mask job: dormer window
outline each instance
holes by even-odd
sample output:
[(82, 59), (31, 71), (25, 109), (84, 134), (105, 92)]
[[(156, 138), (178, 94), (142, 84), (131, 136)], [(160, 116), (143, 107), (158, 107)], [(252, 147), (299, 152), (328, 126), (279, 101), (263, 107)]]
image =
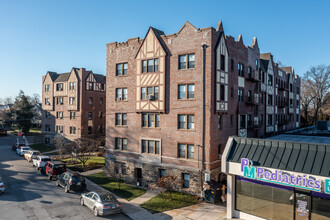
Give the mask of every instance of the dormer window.
[(221, 70), (224, 71), (225, 71), (225, 55), (222, 55), (221, 53), (221, 65), (220, 63), (221, 67)]
[(93, 90), (94, 89), (93, 86), (94, 88), (94, 83), (92, 82), (87, 82), (87, 90)]
[(259, 65), (258, 64), (258, 60), (256, 58), (256, 71), (258, 71)]
[(159, 70), (159, 59), (157, 58), (155, 59), (142, 60), (142, 73), (149, 72), (158, 72)]

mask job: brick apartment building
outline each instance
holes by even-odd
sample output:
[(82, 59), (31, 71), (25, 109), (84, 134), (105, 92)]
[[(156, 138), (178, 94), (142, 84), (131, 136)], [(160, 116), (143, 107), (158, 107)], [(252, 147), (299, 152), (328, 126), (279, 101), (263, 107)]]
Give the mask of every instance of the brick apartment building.
[(229, 136), (234, 135), (249, 137), (266, 137), (299, 127), (300, 80), (291, 67), (280, 68), (274, 61), (271, 53), (261, 54), (256, 37), (250, 46), (245, 46), (241, 34), (236, 41), (232, 36), (224, 34), (222, 23), (218, 24), (217, 28), (210, 27), (198, 29), (187, 21), (177, 33), (166, 35), (161, 31), (150, 27), (144, 39), (134, 38), (122, 43), (113, 42), (107, 45), (107, 66), (106, 145), (108, 149), (106, 164), (111, 175), (121, 174), (126, 181), (145, 186), (165, 175), (175, 176), (178, 181), (177, 190), (196, 194), (200, 192), (202, 181), (209, 178), (218, 181), (222, 178), (220, 167), (222, 152)]
[(42, 131), (45, 136), (45, 143), (50, 144), (55, 134), (62, 135), (69, 140), (73, 140), (82, 137), (93, 138), (104, 134), (105, 128), (105, 106), (106, 96), (105, 89), (106, 77), (102, 75), (93, 73), (92, 71), (86, 71), (85, 68), (72, 68), (71, 72), (58, 74), (55, 72), (48, 72), (42, 79), (43, 88), (42, 93), (42, 107), (43, 111), (42, 116)]

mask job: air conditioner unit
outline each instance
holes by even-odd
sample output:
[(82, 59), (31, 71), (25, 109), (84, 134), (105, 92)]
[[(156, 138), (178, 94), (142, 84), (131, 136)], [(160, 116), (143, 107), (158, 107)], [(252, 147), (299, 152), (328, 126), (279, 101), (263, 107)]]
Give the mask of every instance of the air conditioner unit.
[(154, 100), (154, 95), (148, 95), (148, 100)]

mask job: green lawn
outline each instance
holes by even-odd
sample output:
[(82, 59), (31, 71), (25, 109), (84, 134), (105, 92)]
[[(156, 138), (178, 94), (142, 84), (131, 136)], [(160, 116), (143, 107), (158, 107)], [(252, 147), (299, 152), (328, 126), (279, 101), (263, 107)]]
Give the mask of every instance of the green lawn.
[[(91, 157), (86, 163), (86, 165), (89, 165), (90, 162), (96, 162), (100, 164), (105, 164), (105, 158), (103, 157)], [(82, 166), (82, 163), (77, 163), (79, 164), (67, 165), (67, 167), (79, 166)], [(65, 159), (61, 160), (64, 162), (69, 161), (71, 161), (71, 158), (67, 158), (69, 159)], [(78, 158), (77, 161), (79, 162)]]
[(42, 153), (50, 151), (56, 150), (56, 148), (50, 147), (41, 143), (37, 143), (35, 144), (31, 144), (30, 146), (32, 149), (40, 151)]
[(90, 180), (95, 183), (112, 192), (118, 196), (129, 201), (134, 199), (146, 193), (146, 190), (138, 188), (128, 185), (124, 184), (121, 180), (120, 189), (117, 185), (117, 180), (113, 178), (106, 176), (104, 172), (93, 174), (86, 177)]
[(175, 192), (173, 191), (171, 192), (172, 196), (171, 196), (169, 191), (166, 191), (162, 193), (151, 199), (140, 205), (143, 208), (147, 210), (152, 213), (157, 213), (167, 211), (184, 207), (196, 204), (198, 203), (198, 198), (195, 196), (179, 192)]

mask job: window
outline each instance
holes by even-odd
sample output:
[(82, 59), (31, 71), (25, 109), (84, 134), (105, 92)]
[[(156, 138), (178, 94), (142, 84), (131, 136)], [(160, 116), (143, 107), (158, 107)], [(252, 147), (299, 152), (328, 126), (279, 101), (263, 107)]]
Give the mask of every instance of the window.
[(223, 151), (222, 148), (222, 144), (218, 144), (218, 158), (220, 159)]
[(47, 84), (45, 86), (45, 91), (48, 92), (50, 91), (50, 86), (51, 85)]
[(223, 71), (225, 71), (225, 55), (220, 54), (222, 55), (220, 55), (221, 57), (220, 63), (221, 61), (220, 65), (220, 69)]
[(248, 102), (252, 102), (252, 91), (250, 89), (248, 92)]
[(194, 115), (178, 115), (178, 129), (194, 129)]
[(179, 85), (179, 99), (193, 99), (196, 97), (194, 96), (195, 90), (195, 85), (193, 84), (182, 84), (184, 85)]
[(189, 188), (190, 184), (190, 175), (186, 173), (183, 173), (183, 188)]
[(105, 84), (101, 83), (101, 90), (104, 91), (105, 89)]
[(233, 115), (231, 115), (230, 118), (230, 126), (233, 126)]
[(190, 144), (178, 144), (178, 158), (193, 159), (194, 157), (194, 145)]
[(93, 113), (92, 112), (88, 112), (88, 120), (92, 120), (93, 118)]
[(296, 118), (296, 122), (300, 121), (299, 120), (299, 115), (297, 113)]
[(45, 138), (45, 144), (50, 144), (50, 138)]
[(118, 150), (127, 150), (127, 140), (126, 138), (122, 138), (116, 137), (115, 140), (115, 149)]
[(273, 76), (269, 74), (268, 75), (268, 85), (273, 85)]
[(165, 177), (166, 175), (166, 170), (162, 169), (159, 169), (159, 178)]
[(230, 94), (231, 98), (234, 98), (234, 89), (235, 88), (231, 87)]
[(298, 87), (296, 87), (296, 94), (299, 95), (300, 93), (300, 88)]
[(76, 134), (76, 127), (74, 127), (70, 126), (70, 134)]
[(120, 76), (127, 75), (128, 73), (128, 63), (122, 63), (120, 64), (116, 64), (116, 76)]
[(238, 101), (243, 102), (244, 100), (244, 89), (238, 89)]
[(57, 105), (63, 105), (64, 103), (64, 97), (58, 97), (56, 98), (57, 102)]
[(254, 115), (257, 116), (258, 116), (258, 115), (259, 111), (258, 113), (259, 108), (260, 107), (256, 106), (254, 108)]
[(290, 92), (293, 92), (293, 85), (291, 83), (290, 86), (289, 84)]
[(100, 118), (103, 118), (103, 112), (100, 112), (99, 115)]
[(246, 127), (246, 115), (239, 115), (239, 120), (240, 118), (239, 125), (240, 130), (241, 129), (245, 129)]
[(220, 85), (220, 100), (225, 100), (225, 86), (224, 85)]
[(87, 88), (85, 89), (90, 90), (94, 90), (94, 83), (92, 82), (86, 82), (87, 84)]
[(251, 78), (252, 76), (252, 71), (251, 67), (248, 67), (248, 77)]
[(63, 112), (56, 112), (56, 118), (59, 119), (63, 119)]
[(236, 195), (232, 195), (236, 197), (236, 205), (235, 209), (252, 215), (258, 216), (265, 219), (280, 219), (293, 220), (294, 218), (292, 213), (293, 211), (293, 205), (291, 200), (282, 198), (289, 198), (295, 193), (287, 187), (282, 186), (277, 184), (276, 185), (263, 182), (260, 185), (259, 182), (237, 177), (236, 180)]
[(160, 154), (160, 143), (159, 141), (151, 140), (141, 140), (142, 153), (155, 154)]
[(218, 115), (218, 130), (221, 130), (222, 128), (222, 116), (220, 115)]
[(88, 134), (92, 134), (92, 126), (88, 126)]
[(51, 130), (50, 125), (46, 124), (45, 126), (45, 130), (46, 132), (50, 132)]
[(76, 117), (76, 112), (70, 111), (70, 119), (75, 119)]
[(274, 125), (273, 124), (273, 115), (267, 115), (268, 119), (267, 118), (268, 126)]
[(252, 126), (252, 118), (251, 114), (248, 114), (247, 117), (247, 123), (249, 127)]
[(238, 63), (238, 75), (242, 77), (244, 77), (244, 64), (240, 63)]
[(101, 96), (100, 100), (100, 104), (103, 104), (104, 100)]
[(293, 108), (293, 101), (294, 100), (290, 99), (290, 101), (289, 105), (290, 103), (289, 107), (292, 108)]
[(255, 63), (256, 65), (255, 68), (257, 72), (259, 68), (258, 62), (258, 59), (256, 59), (256, 63)]
[(272, 95), (268, 95), (268, 105), (273, 105), (273, 96)]
[(231, 71), (234, 71), (234, 61), (235, 60), (231, 59)]
[(45, 98), (45, 105), (50, 105), (50, 99), (49, 98)]
[(70, 82), (69, 85), (69, 90), (75, 90), (76, 88), (76, 83), (74, 82)]
[(64, 126), (62, 125), (56, 125), (56, 132), (59, 133), (63, 133), (64, 129)]
[(45, 118), (51, 118), (51, 115), (49, 111), (45, 111)]
[(300, 104), (300, 100), (296, 100), (296, 108), (298, 108), (299, 110)]
[(116, 91), (116, 101), (122, 101), (127, 100), (127, 88), (117, 88)]
[(187, 55), (180, 55), (179, 58), (179, 69), (186, 69), (195, 68), (195, 54), (189, 54)]
[(160, 121), (160, 116), (159, 114), (143, 113), (142, 116), (142, 127), (148, 127), (150, 128), (155, 127), (159, 127)]
[(155, 59), (142, 60), (142, 73), (149, 72), (158, 72), (159, 68), (159, 59), (157, 58)]
[(127, 113), (116, 113), (115, 116), (116, 117), (115, 124), (117, 126), (126, 126), (127, 124)]
[(63, 91), (63, 83), (59, 83), (57, 84), (56, 85), (56, 91)]
[(93, 105), (93, 97), (89, 97), (89, 105)]
[(75, 105), (76, 103), (75, 97), (69, 97), (69, 105)]
[(260, 119), (260, 125), (263, 126), (263, 122), (264, 118), (263, 114), (261, 114)]
[(263, 93), (261, 93), (260, 96), (260, 101), (262, 105), (264, 102), (263, 98), (264, 100), (263, 95)]
[(156, 85), (156, 87), (141, 87), (141, 100), (158, 100), (159, 96), (159, 89)]

